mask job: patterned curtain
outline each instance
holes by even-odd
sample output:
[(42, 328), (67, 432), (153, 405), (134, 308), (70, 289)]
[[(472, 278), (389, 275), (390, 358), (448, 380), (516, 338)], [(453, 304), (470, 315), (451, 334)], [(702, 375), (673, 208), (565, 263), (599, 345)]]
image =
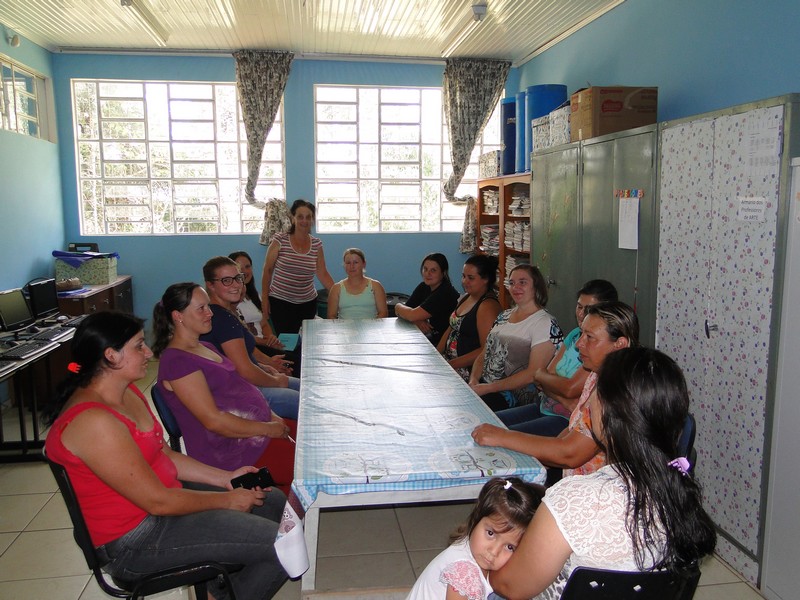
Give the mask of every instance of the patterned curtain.
[(502, 61), (462, 58), (451, 58), (446, 60), (443, 82), (443, 91), (445, 106), (445, 114), (448, 125), (453, 173), (443, 187), (447, 200), (451, 202), (455, 200), (455, 192), (463, 177), (476, 142), (483, 130), (500, 98), (511, 63), (506, 61)]
[(277, 198), (272, 198), (266, 203), (265, 212), (265, 221), (263, 230), (260, 236), (259, 243), (262, 245), (268, 246), (274, 234), (284, 232), (288, 232), (291, 226), (291, 213), (285, 199)]
[(245, 197), (249, 203), (261, 208), (266, 208), (266, 203), (256, 201), (254, 192), (258, 181), (258, 176), (265, 142), (274, 120), (288, 79), (293, 53), (278, 51), (243, 50), (235, 52), (237, 86), (248, 143), (248, 178), (245, 190)]
[(463, 198), (466, 202), (466, 208), (465, 217), (463, 225), (459, 248), (459, 252), (465, 254), (473, 254), (478, 248), (478, 238), (477, 203), (476, 198), (469, 195)]

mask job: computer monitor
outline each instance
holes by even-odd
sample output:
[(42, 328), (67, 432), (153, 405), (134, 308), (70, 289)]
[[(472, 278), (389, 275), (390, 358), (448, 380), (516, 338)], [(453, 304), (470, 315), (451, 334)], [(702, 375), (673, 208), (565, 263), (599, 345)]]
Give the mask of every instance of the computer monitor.
[(24, 296), (21, 288), (17, 288), (0, 292), (0, 323), (4, 331), (14, 331), (32, 324), (35, 320)]
[(29, 302), (35, 319), (40, 319), (52, 316), (59, 313), (58, 299), (55, 279), (50, 278), (33, 281), (27, 285)]

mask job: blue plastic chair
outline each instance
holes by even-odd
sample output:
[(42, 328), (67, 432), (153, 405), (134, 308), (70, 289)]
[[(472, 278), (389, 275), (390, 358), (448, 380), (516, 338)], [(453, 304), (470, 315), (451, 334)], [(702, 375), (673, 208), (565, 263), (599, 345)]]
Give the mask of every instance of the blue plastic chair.
[(180, 441), (182, 434), (177, 421), (167, 404), (159, 388), (154, 384), (151, 388), (151, 398), (161, 421), (168, 435), (170, 448), (177, 452), (181, 452), (181, 445)]

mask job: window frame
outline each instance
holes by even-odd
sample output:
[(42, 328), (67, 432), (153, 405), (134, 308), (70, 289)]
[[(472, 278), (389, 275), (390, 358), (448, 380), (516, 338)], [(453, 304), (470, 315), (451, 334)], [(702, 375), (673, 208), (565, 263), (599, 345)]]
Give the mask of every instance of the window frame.
[[(319, 233), (361, 234), (366, 233), (454, 233), (463, 229), (463, 203), (451, 203), (445, 198), (442, 187), (452, 172), (449, 141), (441, 87), (428, 86), (354, 85), (344, 84), (314, 84), (314, 162), (317, 205), (316, 227)], [(490, 120), (476, 144), (468, 167), (456, 193), (457, 198), (475, 194), (479, 177), (478, 159), (482, 153), (502, 148), (499, 101)], [(438, 94), (441, 108), (436, 122), (439, 132), (432, 143), (429, 134), (422, 132), (424, 94)], [(364, 141), (362, 115), (370, 109), (362, 107), (364, 91), (376, 91), (378, 100), (372, 111), (377, 114), (377, 141)], [(398, 107), (415, 106), (420, 110), (416, 122), (383, 119), (384, 107)], [(402, 128), (410, 125), (420, 130), (415, 141), (383, 140), (384, 127)], [(349, 120), (321, 119), (321, 106), (354, 107), (355, 117)], [(384, 149), (394, 147), (417, 147), (417, 161), (385, 160)], [(336, 126), (355, 128), (355, 140), (332, 140), (320, 135), (321, 127)], [(353, 154), (349, 147), (355, 147), (355, 157), (348, 160), (330, 160), (320, 146), (334, 146), (338, 144)], [(431, 193), (433, 185), (437, 194), (435, 228), (426, 225), (426, 190)], [(419, 173), (415, 179), (386, 176), (384, 166), (394, 168), (399, 172), (407, 164), (417, 164)], [(393, 198), (382, 195), (386, 186), (402, 191), (417, 188), (417, 202), (403, 202), (403, 195)], [(437, 147), (433, 175), (425, 176), (426, 147)], [(349, 167), (354, 176), (324, 176), (325, 171), (336, 165)], [(376, 146), (377, 163), (362, 164), (362, 150), (368, 146)], [(403, 102), (391, 99), (392, 93), (416, 92), (420, 99), (416, 102)], [(411, 204), (417, 207), (417, 216), (391, 218), (391, 212), (402, 213), (402, 208)], [(348, 194), (344, 199), (331, 200), (329, 190), (338, 187)], [(353, 206), (349, 215), (326, 216), (332, 209)], [(351, 92), (354, 96), (353, 100), (329, 98), (328, 93), (335, 95), (336, 91)], [(408, 223), (417, 220), (417, 228), (394, 228), (392, 222)], [(366, 188), (378, 195), (372, 201), (365, 199)], [(496, 141), (487, 139), (487, 132), (496, 135)], [(365, 171), (375, 171), (374, 176), (364, 176)], [(386, 101), (383, 96), (386, 91), (390, 96)], [(370, 226), (369, 219), (377, 222)]]
[[(94, 78), (71, 78), (70, 85), (80, 230), (82, 235), (114, 236), (187, 235), (235, 235), (260, 233), (263, 228), (263, 210), (247, 202), (244, 195), (247, 178), (247, 142), (236, 83), (227, 81), (157, 80)], [(282, 101), (263, 151), (256, 194), (258, 198), (285, 197), (285, 123)], [(114, 158), (108, 151), (115, 149), (135, 152), (140, 147), (139, 157)], [(136, 113), (119, 116), (103, 112), (116, 104), (119, 111), (123, 104)], [(129, 126), (131, 135), (117, 137), (111, 132), (114, 126), (123, 129)], [(97, 158), (85, 159), (82, 153), (95, 152)], [(80, 86), (88, 86), (83, 93)]]
[[(49, 107), (48, 81), (45, 76), (27, 67), (5, 55), (0, 53), (0, 129), (31, 137), (35, 139), (49, 139), (50, 130), (48, 121)], [(18, 73), (30, 79), (32, 89), (21, 89), (16, 83)], [(22, 109), (19, 96), (27, 100), (26, 104), (33, 104), (35, 115)], [(4, 75), (5, 68), (11, 71), (11, 80), (7, 79)], [(31, 132), (30, 127), (25, 127), (24, 124), (32, 125), (36, 132)], [(15, 93), (9, 93), (9, 89), (13, 89)]]

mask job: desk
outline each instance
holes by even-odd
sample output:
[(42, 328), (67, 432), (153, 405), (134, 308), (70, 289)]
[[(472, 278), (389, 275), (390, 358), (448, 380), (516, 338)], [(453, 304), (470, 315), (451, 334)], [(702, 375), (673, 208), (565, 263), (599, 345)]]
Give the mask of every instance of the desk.
[[(13, 384), (13, 399), (16, 405), (13, 409), (16, 413), (19, 435), (11, 436), (10, 428), (0, 427), (0, 463), (43, 460), (42, 449), (44, 441), (40, 435), (39, 412), (44, 389), (50, 395), (57, 382), (52, 379), (53, 365), (49, 364), (54, 360), (59, 372), (64, 372), (69, 354), (68, 342), (74, 334), (72, 327), (72, 334), (58, 344), (40, 352), (24, 360), (14, 361), (0, 359), (0, 382), (8, 381)], [(3, 417), (3, 425), (9, 425)], [(48, 402), (52, 398), (44, 397)]]
[(303, 324), (301, 397), (293, 490), (306, 511), (305, 534), (310, 566), (302, 581), (303, 592), (315, 589), (319, 511), (324, 508), (464, 500), (474, 499), (489, 477), (514, 475), (531, 482), (544, 483), (546, 469), (534, 458), (503, 449), (478, 447), (469, 435), (475, 426), (485, 421), (502, 427), (501, 422), (448, 364), (412, 323), (391, 318), (375, 320), (307, 320)]

